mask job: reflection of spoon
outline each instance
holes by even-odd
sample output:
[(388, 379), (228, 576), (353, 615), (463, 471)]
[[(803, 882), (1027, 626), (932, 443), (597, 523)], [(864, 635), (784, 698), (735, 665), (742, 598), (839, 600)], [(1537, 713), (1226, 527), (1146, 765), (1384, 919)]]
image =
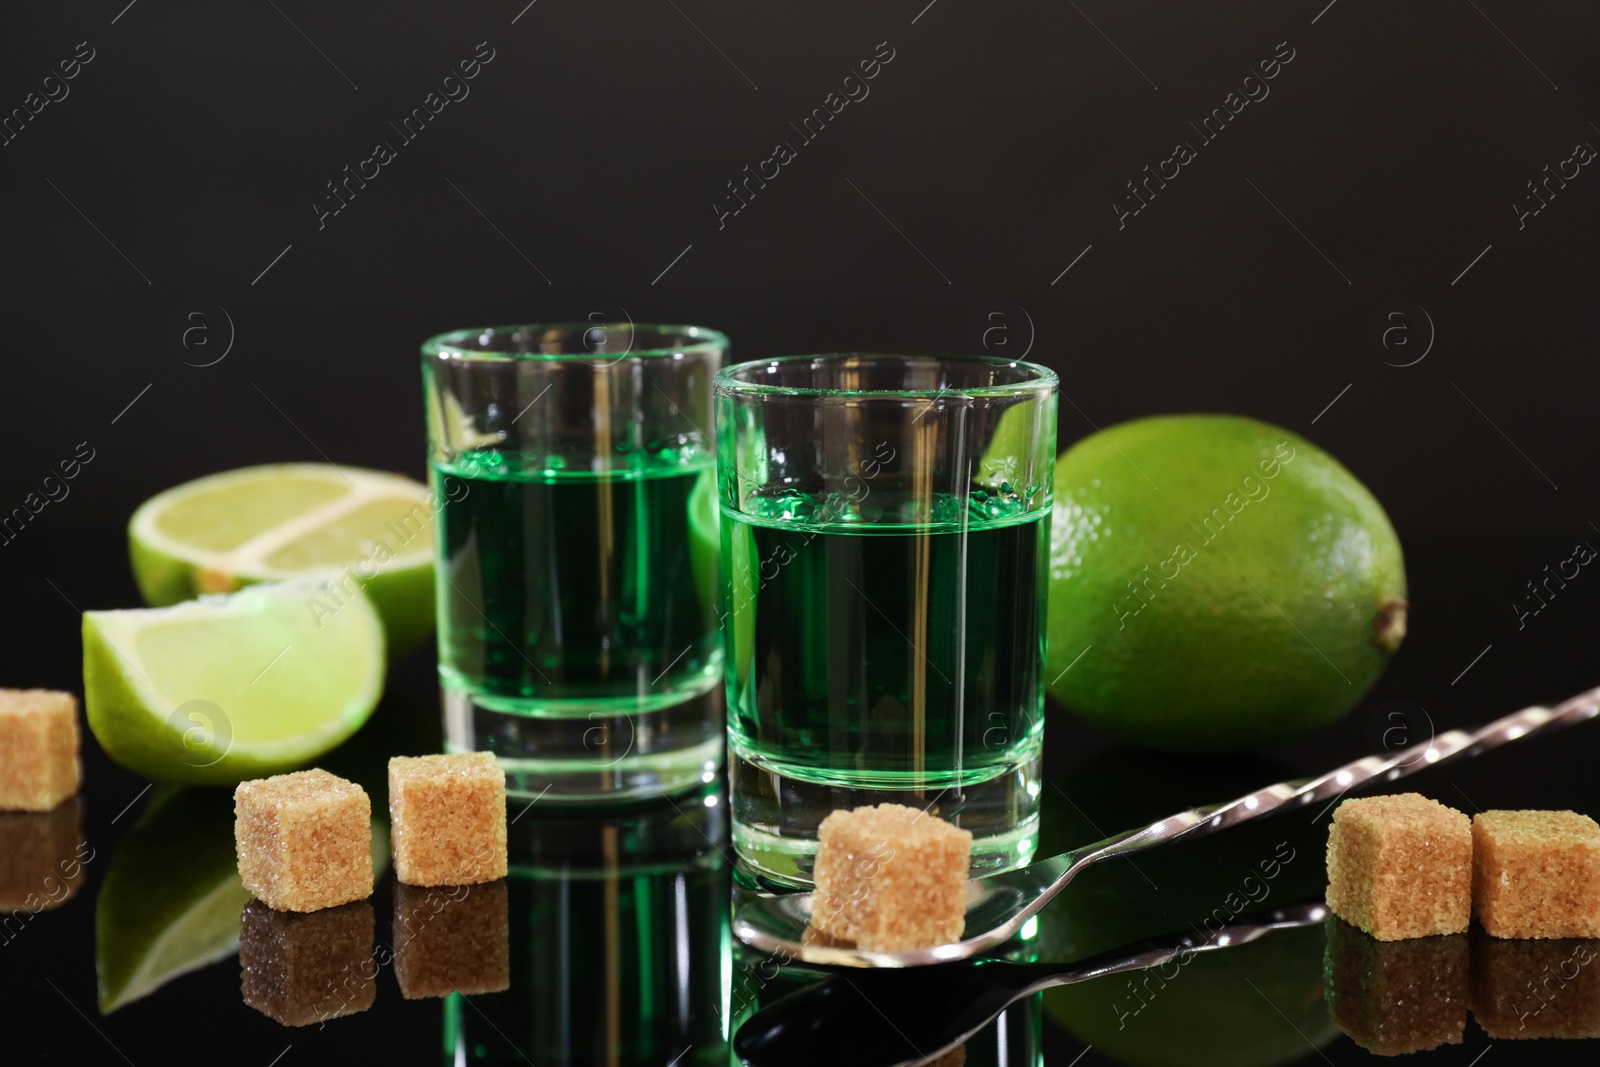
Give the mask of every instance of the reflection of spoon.
[(1600, 714), (1600, 687), (1569, 699), (1552, 710), (1536, 706), (1508, 715), (1470, 734), (1454, 729), (1385, 757), (1367, 756), (1313, 779), (1273, 784), (1224, 804), (1188, 810), (1098, 843), (1025, 866), (969, 881), (966, 906), (966, 937), (961, 941), (921, 951), (877, 952), (808, 943), (801, 938), (811, 913), (812, 894), (764, 895), (745, 903), (735, 916), (733, 931), (741, 941), (760, 951), (808, 963), (863, 968), (903, 968), (968, 959), (995, 948), (1017, 934), (1025, 923), (1088, 865), (1112, 857), (1128, 855), (1177, 840), (1205, 835), (1289, 806), (1333, 801), (1364, 783), (1378, 778), (1388, 781), (1458, 756), (1475, 755), (1520, 738), (1585, 721)]
[(755, 1014), (737, 1031), (734, 1050), (747, 1064), (769, 1067), (827, 1062), (833, 1067), (894, 1067), (925, 1062), (965, 1042), (1016, 1001), (1049, 987), (1072, 984), (1111, 974), (1157, 966), (1180, 956), (1243, 944), (1275, 930), (1309, 926), (1323, 922), (1329, 912), (1320, 901), (1239, 918), (1210, 936), (1188, 934), (1155, 939), (1071, 965), (1011, 963), (994, 959), (968, 965), (931, 967), (893, 975), (839, 973), (792, 993)]

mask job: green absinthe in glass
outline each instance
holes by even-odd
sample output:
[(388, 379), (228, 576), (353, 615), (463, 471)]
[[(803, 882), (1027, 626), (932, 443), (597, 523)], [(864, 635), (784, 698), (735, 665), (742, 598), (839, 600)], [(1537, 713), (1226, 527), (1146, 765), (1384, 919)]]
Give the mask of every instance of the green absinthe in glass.
[(714, 596), (716, 549), (714, 458), (665, 450), (642, 455), (636, 465), (607, 471), (567, 470), (506, 451), (465, 451), (452, 463), (431, 463), (433, 486), (444, 507), (436, 525), (442, 560), (438, 599), (441, 678), (447, 688), (468, 692), (483, 707), (525, 714), (582, 714), (589, 709), (636, 710), (667, 706), (715, 684), (720, 663)]
[[(744, 513), (724, 510), (721, 545), (730, 743), (741, 759), (795, 779), (856, 790), (915, 791), (930, 803), (941, 789), (953, 791), (941, 806), (947, 813), (959, 807), (961, 788), (1011, 771), (1037, 751), (1042, 731), (1044, 600), (1039, 591), (1049, 545), (1049, 507), (1028, 511), (1017, 499), (975, 490), (967, 501), (940, 495), (916, 524), (861, 520), (855, 507), (832, 507), (791, 491), (749, 501)], [(860, 507), (897, 507), (891, 496), (874, 489)]]

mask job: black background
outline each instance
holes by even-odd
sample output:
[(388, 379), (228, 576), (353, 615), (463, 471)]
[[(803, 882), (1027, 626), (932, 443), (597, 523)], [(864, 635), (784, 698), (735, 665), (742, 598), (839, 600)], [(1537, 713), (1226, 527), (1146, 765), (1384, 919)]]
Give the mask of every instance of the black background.
[[(135, 605), (121, 525), (140, 500), (190, 477), (247, 463), (320, 459), (422, 474), (418, 342), (446, 328), (624, 311), (636, 321), (696, 322), (728, 331), (735, 359), (843, 349), (972, 350), (989, 324), (989, 349), (1050, 364), (1063, 378), (1061, 444), (1131, 416), (1178, 410), (1241, 411), (1303, 432), (1344, 460), (1387, 506), (1407, 547), (1413, 634), (1388, 675), (1344, 724), (1273, 754), (1288, 769), (1311, 772), (1367, 751), (1391, 701), (1424, 708), (1441, 730), (1592, 685), (1597, 588), (1580, 581), (1520, 631), (1510, 601), (1600, 522), (1590, 431), (1597, 380), (1594, 252), (1600, 179), (1586, 168), (1520, 231), (1512, 203), (1581, 141), (1597, 145), (1600, 8), (1578, 3), (1021, 3), (746, 4), (693, 2), (304, 5), (111, 2), (7, 6), (0, 41), (0, 112), (15, 108), (84, 40), (96, 57), (0, 154), (7, 327), (0, 509), (9, 513), (85, 440), (96, 458), (0, 552), (0, 591), (7, 608), (0, 683), (78, 689), (77, 610)], [(357, 1051), (433, 1060), (438, 1008), (400, 1005), (387, 987), (373, 1016), (321, 1044), (282, 1033), (238, 1004), (231, 963), (194, 975), (101, 1026), (137, 1063), (213, 1058), (218, 1035), (239, 1036), (263, 1065), (292, 1039), (316, 1061)], [(93, 1014), (91, 882), (0, 961), (6, 999), (40, 1027), (37, 1058), (116, 1058), (77, 1012)], [(1467, 791), (1477, 806), (1594, 806), (1593, 739), (1584, 732), (1474, 764), (1429, 792)], [(1282, 41), (1296, 57), (1195, 161), (1120, 231), (1112, 205), (1145, 165), (1158, 163)], [(754, 166), (885, 40), (896, 52), (863, 101), (850, 105), (722, 230), (713, 207), (746, 164)], [(88, 837), (110, 849), (139, 808), (113, 823), (143, 786), (88, 744)], [(1399, 299), (1425, 307), (1438, 337), (1420, 364), (1391, 367), (1367, 339), (1373, 313)], [(412, 144), (391, 129), (485, 40), (496, 57)], [(382, 140), (399, 155), (320, 231), (313, 204)], [(1064, 783), (1106, 743), (1053, 708), (1048, 773)], [(174, 343), (172, 322), (194, 307), (227, 309), (206, 319), (208, 347)], [(1495, 1052), (1522, 1063), (1581, 1056), (1583, 1046), (1543, 1043)], [(427, 652), (402, 666), (395, 688), (431, 700)], [(1069, 1063), (1082, 1046), (1056, 1032), (1050, 1047)], [(1328, 1053), (1340, 1064), (1365, 1057), (1343, 1040)], [(1473, 1047), (1432, 1057), (1467, 1064)]]
[[(1087, 3), (712, 3), (706, 1), (312, 5), (109, 2), (8, 6), (0, 42), (0, 108), (10, 111), (85, 40), (96, 58), (0, 152), (8, 345), (0, 508), (14, 508), (83, 440), (96, 449), (95, 463), (4, 552), (24, 559), (61, 528), (119, 522), (152, 492), (203, 473), (258, 461), (317, 459), (422, 473), (418, 342), (446, 328), (613, 313), (723, 328), (738, 359), (855, 348), (941, 352), (972, 348), (988, 310), (1010, 309), (990, 348), (1044, 361), (1063, 377), (1061, 444), (1131, 416), (1176, 410), (1235, 410), (1303, 431), (1345, 461), (1388, 506), (1401, 531), (1590, 531), (1597, 478), (1586, 435), (1597, 380), (1594, 252), (1600, 181), (1586, 168), (1520, 231), (1512, 203), (1581, 141), (1600, 146), (1596, 95), (1600, 10), (1587, 3)], [(1425, 308), (1438, 338), (1420, 364), (1389, 367), (1366, 339), (1372, 314), (1400, 298)], [(1211, 144), (1192, 131), (1282, 41), (1295, 57)], [(791, 130), (886, 40), (895, 59), (809, 144)], [(393, 128), (485, 41), (495, 59), (409, 144)], [(1120, 231), (1113, 202), (1185, 139), (1200, 155)], [(714, 205), (784, 139), (799, 156), (720, 230)], [(320, 229), (315, 203), (385, 140), (398, 157)], [(193, 305), (226, 308), (237, 340), (214, 367), (229, 328), (215, 310), (189, 352), (169, 341), (171, 320)]]

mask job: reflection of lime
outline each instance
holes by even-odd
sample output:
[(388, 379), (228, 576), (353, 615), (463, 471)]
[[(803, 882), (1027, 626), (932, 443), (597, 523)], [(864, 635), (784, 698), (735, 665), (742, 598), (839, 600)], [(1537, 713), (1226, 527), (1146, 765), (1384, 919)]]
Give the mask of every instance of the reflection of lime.
[[(1326, 826), (1303, 819), (1258, 819), (1223, 832), (1163, 846), (1124, 860), (1095, 864), (1081, 872), (1040, 914), (1036, 948), (1041, 958), (1063, 962), (1111, 951), (1136, 941), (1198, 927), (1215, 929), (1241, 915), (1319, 898), (1325, 885)], [(1108, 835), (1142, 826), (1187, 808), (1227, 799), (1289, 775), (1285, 768), (1255, 758), (1209, 760), (1200, 766), (1190, 759), (1128, 748), (1108, 752), (1057, 777), (1041, 794), (1040, 854), (1048, 855), (1083, 847)]]
[(241, 910), (250, 896), (239, 881), (234, 847), (232, 798), (226, 792), (205, 790), (169, 790), (165, 786), (119, 846), (112, 859), (96, 903), (96, 957), (100, 1010), (105, 1014), (150, 993), (173, 978), (222, 959), (236, 951)]
[(1322, 971), (1323, 929), (1316, 926), (1275, 932), (1240, 946), (1182, 956), (1158, 968), (1105, 977), (1043, 993), (1045, 1013), (1109, 1060), (1132, 1067), (1265, 1067), (1296, 1062), (1333, 1041), (1339, 1034), (1324, 1005)]
[[(1309, 1050), (1245, 979), (1255, 982), (1315, 1042), (1325, 1044), (1334, 1034), (1315, 1000), (1320, 994), (1320, 928), (1272, 933), (1252, 944), (1193, 955), (1152, 972), (1124, 974), (1045, 993), (1045, 1007), (1052, 1017), (1114, 1061), (1134, 1065), (1263, 1065), (1291, 1061)], [(1318, 899), (1325, 885), (1325, 826), (1301, 817), (1252, 820), (1238, 827), (1087, 867), (1040, 913), (1038, 936), (1031, 946), (1044, 961), (1067, 962), (1118, 950), (1140, 940), (1178, 933), (1215, 931), (1245, 915)], [(1229, 799), (1289, 774), (1288, 769), (1258, 757), (1225, 757), (1202, 761), (1124, 747), (1097, 756), (1063, 773), (1041, 794), (1041, 854), (1071, 850), (1195, 806)], [(1128, 989), (1130, 979), (1147, 1001), (1147, 1008)]]
[(372, 836), (371, 841), (371, 859), (375, 879), (381, 880), (388, 870), (392, 852), (390, 826), (387, 820), (375, 818), (371, 825)]
[(129, 539), (134, 573), (147, 605), (166, 606), (205, 593), (233, 591), (251, 583), (282, 580), (320, 569), (344, 570), (351, 585), (363, 587), (385, 621), (391, 656), (400, 657), (431, 631), (434, 624), (432, 529), (436, 504), (425, 487), (405, 477), (355, 468), (312, 464), (281, 464), (246, 468), (208, 476), (164, 491), (138, 507), (129, 524)]
[(383, 631), (375, 611), (360, 592), (342, 597), (319, 578), (309, 577), (158, 609), (88, 612), (83, 617), (84, 679), (88, 723), (105, 751), (119, 762), (148, 777), (199, 784), (231, 783), (293, 768), (336, 746), (364, 723), (379, 699), (384, 677)]
[(1057, 460), (1049, 601), (1048, 670), (1052, 694), (1090, 722), (1129, 741), (1177, 751), (1218, 751), (1260, 747), (1327, 723), (1353, 706), (1377, 678), (1405, 634), (1405, 583), (1399, 541), (1382, 508), (1362, 484), (1325, 452), (1285, 430), (1239, 416), (1191, 415), (1140, 419), (1085, 438)]
[[(96, 965), (101, 1013), (106, 1014), (151, 993), (181, 975), (226, 958), (237, 951), (241, 911), (251, 897), (237, 874), (233, 798), (227, 791), (160, 786), (145, 811), (116, 849), (96, 902)], [(387, 822), (374, 821), (372, 846), (374, 873), (381, 878), (390, 858), (390, 841)]]
[(316, 760), (316, 766), (362, 786), (375, 801), (375, 814), (382, 815), (388, 812), (382, 800), (388, 788), (388, 761), (395, 756), (418, 756), (439, 752), (439, 711), (408, 699), (393, 688), (386, 692), (368, 721), (351, 737), (337, 748)]
[(722, 524), (722, 595), (721, 606), (724, 641), (732, 641), (727, 649), (732, 679), (741, 685), (749, 684), (753, 663), (756, 623), (756, 594), (761, 580), (757, 568), (756, 551), (753, 532), (746, 523), (730, 521)]
[(716, 471), (708, 468), (698, 476), (688, 499), (688, 517), (690, 540), (690, 559), (696, 588), (702, 596), (702, 602), (708, 609), (716, 603), (716, 591), (718, 580), (718, 558), (720, 538)]
[(1024, 400), (1009, 407), (1002, 415), (979, 463), (975, 483), (989, 492), (1008, 497), (1014, 494), (1030, 504), (1037, 504), (1042, 490), (1048, 488), (1051, 453), (1055, 443), (1053, 406)]

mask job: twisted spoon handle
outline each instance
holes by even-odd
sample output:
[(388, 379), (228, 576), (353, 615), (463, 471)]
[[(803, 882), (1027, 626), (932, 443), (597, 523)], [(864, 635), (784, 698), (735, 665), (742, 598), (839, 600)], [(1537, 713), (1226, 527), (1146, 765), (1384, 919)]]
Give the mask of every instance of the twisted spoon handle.
[(1385, 757), (1367, 756), (1318, 777), (1274, 784), (1223, 804), (1188, 810), (1088, 847), (1074, 857), (1073, 870), (1107, 858), (1126, 855), (1185, 838), (1205, 835), (1289, 806), (1303, 806), (1325, 800), (1331, 803), (1348, 791), (1376, 778), (1391, 780), (1462, 755), (1476, 755), (1517, 739), (1580, 723), (1600, 715), (1600, 686), (1566, 700), (1552, 709), (1534, 706), (1511, 714), (1469, 733), (1454, 729)]

